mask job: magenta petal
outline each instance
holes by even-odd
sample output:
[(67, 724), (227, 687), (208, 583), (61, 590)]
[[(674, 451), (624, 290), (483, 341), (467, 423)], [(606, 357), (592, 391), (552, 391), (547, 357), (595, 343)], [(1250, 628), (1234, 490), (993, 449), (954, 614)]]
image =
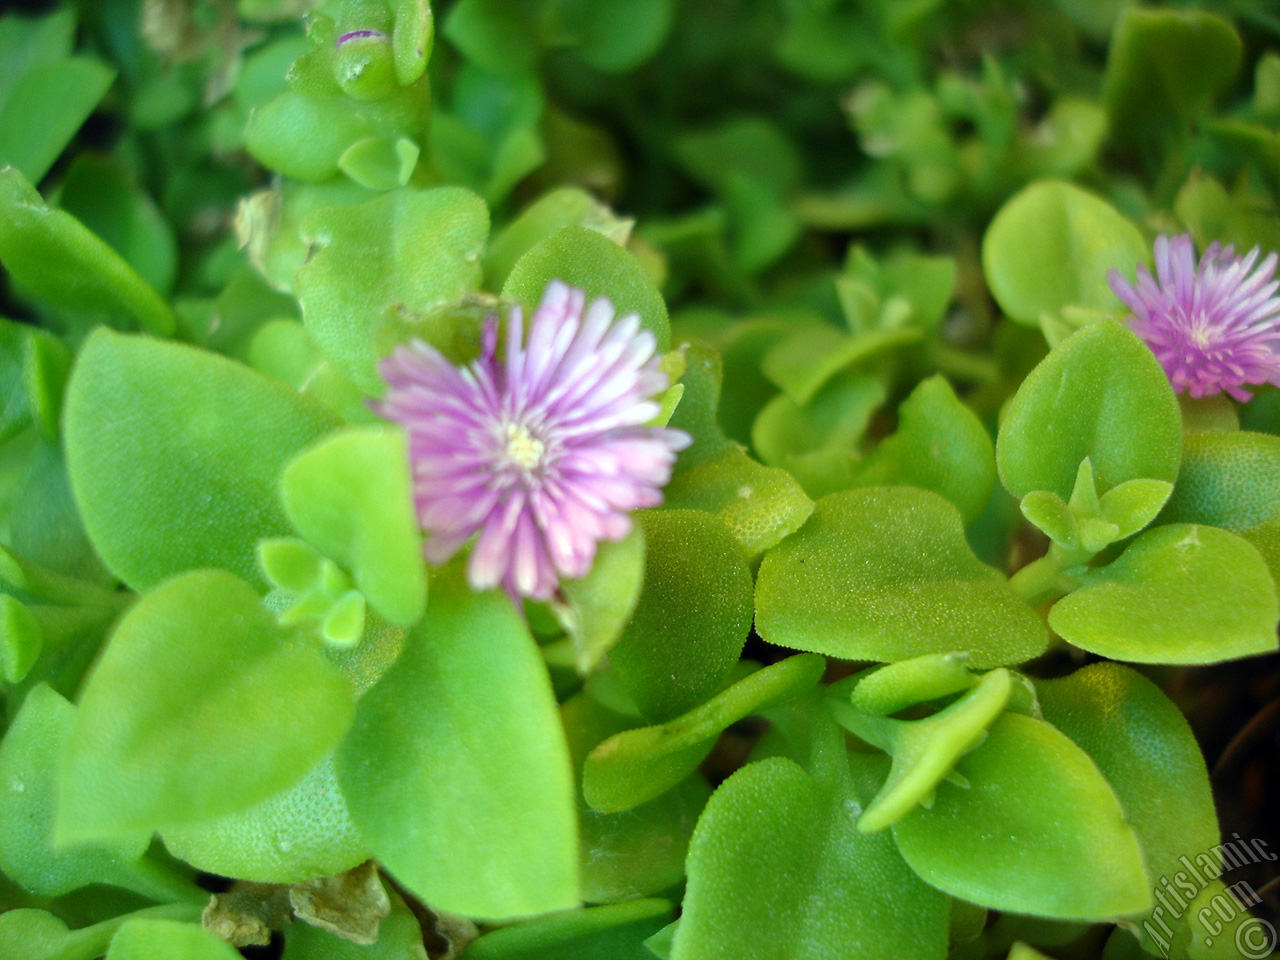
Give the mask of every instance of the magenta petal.
[(1150, 346), (1176, 390), (1198, 398), (1225, 392), (1243, 403), (1251, 397), (1245, 386), (1280, 382), (1280, 298), (1274, 298), (1273, 278), (1278, 263), (1275, 252), (1258, 262), (1261, 252), (1257, 247), (1239, 258), (1232, 248), (1211, 244), (1197, 263), (1190, 234), (1174, 237), (1158, 236), (1154, 249), (1157, 272), (1155, 279), (1140, 265), (1135, 286), (1113, 270), (1108, 275), (1109, 286), (1130, 310), (1129, 327)]

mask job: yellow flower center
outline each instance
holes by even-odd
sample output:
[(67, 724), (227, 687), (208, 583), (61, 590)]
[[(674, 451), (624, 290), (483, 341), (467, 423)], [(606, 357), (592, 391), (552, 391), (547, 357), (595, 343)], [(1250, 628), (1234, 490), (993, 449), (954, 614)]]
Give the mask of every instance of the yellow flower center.
[(509, 423), (506, 428), (505, 455), (512, 464), (525, 471), (531, 471), (540, 465), (546, 446), (523, 424)]

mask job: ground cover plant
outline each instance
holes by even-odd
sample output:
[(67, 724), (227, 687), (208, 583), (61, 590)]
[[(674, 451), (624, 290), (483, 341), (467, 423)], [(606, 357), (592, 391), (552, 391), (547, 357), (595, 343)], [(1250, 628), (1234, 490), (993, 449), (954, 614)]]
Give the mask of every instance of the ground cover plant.
[(0, 960), (571, 960), (1001, 960), (1267, 957), (1275, 950), (1280, 542), (1280, 14), (1264, 0), (1161, 5), (1105, 0), (390, 0), (84, 0), (26, 4), (0, 26)]

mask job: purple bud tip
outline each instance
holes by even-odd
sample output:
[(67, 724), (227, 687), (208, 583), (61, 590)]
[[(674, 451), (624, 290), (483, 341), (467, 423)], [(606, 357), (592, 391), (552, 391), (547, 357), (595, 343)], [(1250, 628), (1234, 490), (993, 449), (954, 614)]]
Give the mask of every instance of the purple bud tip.
[(353, 40), (362, 39), (387, 39), (386, 34), (376, 30), (358, 30), (346, 33), (337, 38), (336, 44), (336, 48), (340, 48), (345, 44)]

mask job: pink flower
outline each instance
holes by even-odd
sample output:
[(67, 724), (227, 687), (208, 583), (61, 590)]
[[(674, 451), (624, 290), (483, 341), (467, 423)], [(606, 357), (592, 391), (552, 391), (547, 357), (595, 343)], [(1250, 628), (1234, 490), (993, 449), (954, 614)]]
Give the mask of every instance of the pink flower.
[(478, 532), (468, 563), (468, 579), (477, 590), (501, 586), (513, 597), (550, 598), (562, 577), (580, 578), (590, 570), (599, 540), (618, 541), (630, 534), (632, 510), (659, 505), (678, 451), (691, 442), (682, 431), (646, 426), (660, 411), (653, 397), (667, 387), (667, 377), (658, 369), (654, 337), (632, 313), (616, 320), (610, 300), (600, 298), (584, 309), (585, 293), (553, 280), (531, 322), (527, 345), (522, 346), (524, 323), (518, 306), (509, 315), (505, 357), (495, 358), (498, 336), (496, 317), (485, 322), (481, 357), (464, 369), (456, 368), (432, 347), (420, 341), (398, 348), (380, 367), (389, 389), (377, 412), (408, 430), (418, 520), (428, 535), (424, 553), (431, 563), (444, 563)]
[(1154, 249), (1158, 281), (1142, 266), (1138, 267), (1136, 289), (1114, 269), (1107, 275), (1112, 290), (1130, 309), (1129, 327), (1146, 342), (1161, 363), (1175, 390), (1198, 398), (1225, 391), (1238, 400), (1247, 401), (1252, 396), (1243, 386), (1280, 382), (1280, 298), (1274, 296), (1280, 285), (1274, 278), (1278, 256), (1273, 251), (1258, 265), (1259, 247), (1243, 257), (1235, 256), (1233, 247), (1221, 248), (1215, 241), (1204, 253), (1197, 267), (1191, 235), (1157, 238)]

